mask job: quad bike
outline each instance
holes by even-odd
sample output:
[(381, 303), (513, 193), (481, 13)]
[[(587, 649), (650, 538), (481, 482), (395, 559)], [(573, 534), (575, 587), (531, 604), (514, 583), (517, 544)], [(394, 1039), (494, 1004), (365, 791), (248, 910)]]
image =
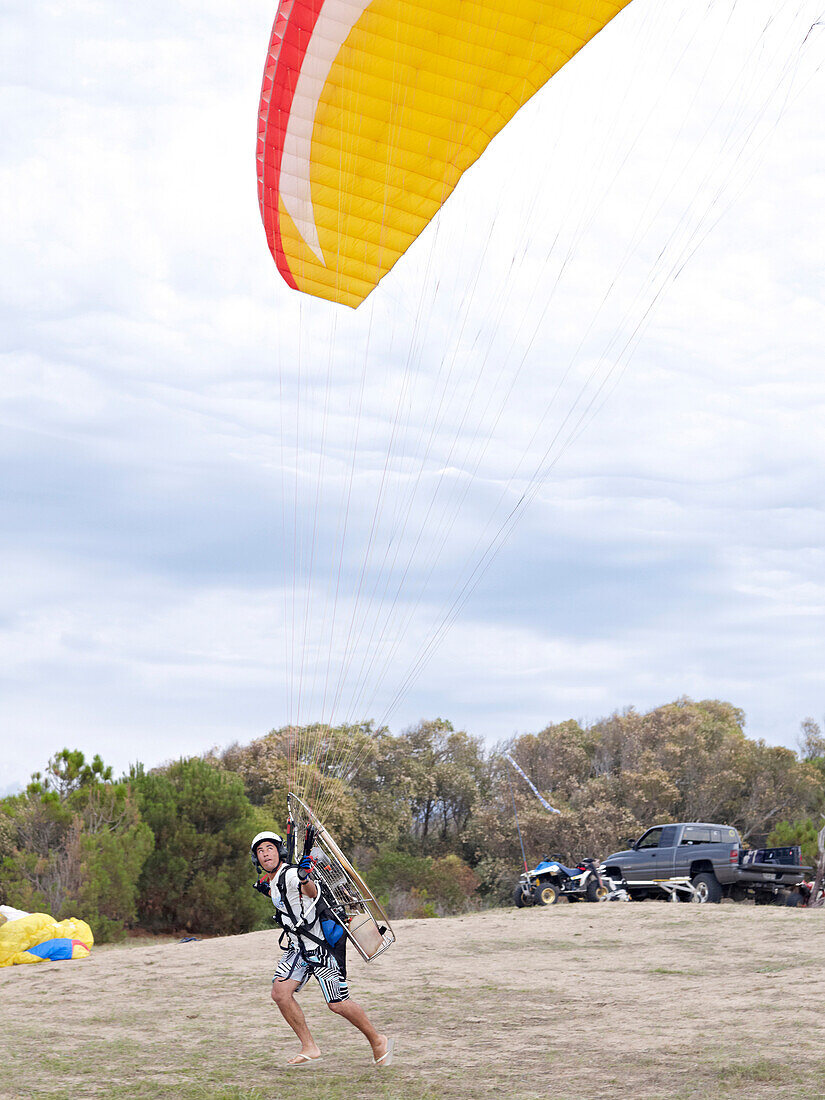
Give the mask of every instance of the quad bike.
[(586, 857), (574, 868), (566, 867), (558, 857), (547, 857), (533, 869), (524, 872), (520, 877), (513, 896), (516, 906), (521, 907), (532, 905), (551, 905), (556, 903), (560, 897), (565, 897), (571, 902), (586, 900), (590, 902), (605, 901), (608, 896), (608, 887), (600, 873), (596, 861)]

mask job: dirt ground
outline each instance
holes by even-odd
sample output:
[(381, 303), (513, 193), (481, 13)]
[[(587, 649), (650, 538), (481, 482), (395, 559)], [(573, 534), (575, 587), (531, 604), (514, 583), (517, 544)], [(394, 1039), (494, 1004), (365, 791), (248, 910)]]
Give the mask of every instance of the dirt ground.
[(450, 1100), (603, 1098), (822, 1097), (825, 1093), (825, 912), (726, 904), (701, 906), (648, 902), (562, 905), (546, 909), (498, 910), (449, 919), (398, 922), (398, 944), (371, 965), (352, 959), (351, 991), (380, 1027), (399, 1041), (395, 1065), (381, 1072), (370, 1065), (369, 1047), (357, 1032), (327, 1010), (315, 984), (300, 996), (324, 1057), (310, 1069), (283, 1068), (297, 1044), (269, 998), (269, 982), (278, 953), (275, 931), (186, 943), (149, 941), (95, 949), (87, 961), (18, 966), (0, 972), (0, 1098), (215, 1098), (219, 1100)]

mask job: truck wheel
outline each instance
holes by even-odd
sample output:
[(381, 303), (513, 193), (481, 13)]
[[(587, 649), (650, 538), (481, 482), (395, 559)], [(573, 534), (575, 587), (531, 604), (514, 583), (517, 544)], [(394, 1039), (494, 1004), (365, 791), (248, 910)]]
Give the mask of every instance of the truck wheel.
[(608, 892), (606, 887), (602, 886), (594, 879), (590, 879), (586, 886), (586, 900), (589, 902), (600, 902), (606, 899)]
[(553, 883), (549, 882), (539, 883), (535, 889), (534, 896), (536, 904), (547, 906), (556, 904), (559, 894), (557, 887)]
[(520, 908), (533, 904), (533, 897), (532, 893), (529, 889), (525, 888), (523, 884), (519, 883), (515, 888), (513, 894), (513, 900), (515, 905)]
[(722, 898), (722, 888), (715, 875), (711, 873), (706, 872), (697, 874), (693, 877), (692, 882), (696, 892), (694, 900), (700, 903), (719, 903)]

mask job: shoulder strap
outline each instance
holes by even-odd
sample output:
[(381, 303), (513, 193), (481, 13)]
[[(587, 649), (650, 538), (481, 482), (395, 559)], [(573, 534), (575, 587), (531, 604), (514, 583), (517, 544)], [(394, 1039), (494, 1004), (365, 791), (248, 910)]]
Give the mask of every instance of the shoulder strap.
[(283, 865), (276, 874), (273, 884), (277, 889), (279, 897), (283, 905), (285, 911), (290, 920), (294, 924), (299, 924), (304, 916), (302, 912), (300, 918), (296, 915), (293, 907), (290, 903), (287, 896), (287, 889), (285, 879), (287, 871), (291, 869), (291, 865)]

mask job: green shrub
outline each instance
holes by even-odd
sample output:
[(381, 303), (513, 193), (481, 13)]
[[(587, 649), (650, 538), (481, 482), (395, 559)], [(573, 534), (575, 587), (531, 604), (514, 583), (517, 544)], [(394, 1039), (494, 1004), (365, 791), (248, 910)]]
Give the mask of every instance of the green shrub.
[(810, 818), (806, 818), (794, 822), (782, 821), (772, 830), (767, 839), (767, 846), (774, 847), (800, 845), (802, 849), (802, 863), (816, 868), (818, 857), (818, 832), (821, 827)]
[(155, 835), (155, 850), (146, 862), (140, 881), (139, 913), (142, 925), (151, 931), (195, 931), (218, 934), (249, 931), (259, 923), (260, 908), (250, 887), (251, 875), (248, 847), (255, 830), (256, 816), (244, 792), (242, 778), (200, 759), (181, 759), (162, 771), (136, 775), (136, 785), (142, 813)]
[(438, 859), (414, 856), (404, 852), (393, 851), (384, 853), (374, 861), (368, 872), (368, 884), (386, 907), (389, 916), (394, 919), (409, 917), (434, 917), (465, 911), (473, 905), (478, 885), (478, 879), (473, 870), (457, 856), (452, 854)]
[(120, 938), (136, 919), (137, 883), (144, 863), (153, 846), (152, 832), (142, 820), (128, 781), (112, 782), (111, 771), (97, 755), (89, 765), (80, 751), (63, 749), (51, 759), (44, 773), (35, 773), (25, 793), (4, 799), (0, 816), (0, 856), (2, 860), (2, 901), (27, 911), (48, 913), (58, 919), (78, 916), (89, 923), (98, 943)]

